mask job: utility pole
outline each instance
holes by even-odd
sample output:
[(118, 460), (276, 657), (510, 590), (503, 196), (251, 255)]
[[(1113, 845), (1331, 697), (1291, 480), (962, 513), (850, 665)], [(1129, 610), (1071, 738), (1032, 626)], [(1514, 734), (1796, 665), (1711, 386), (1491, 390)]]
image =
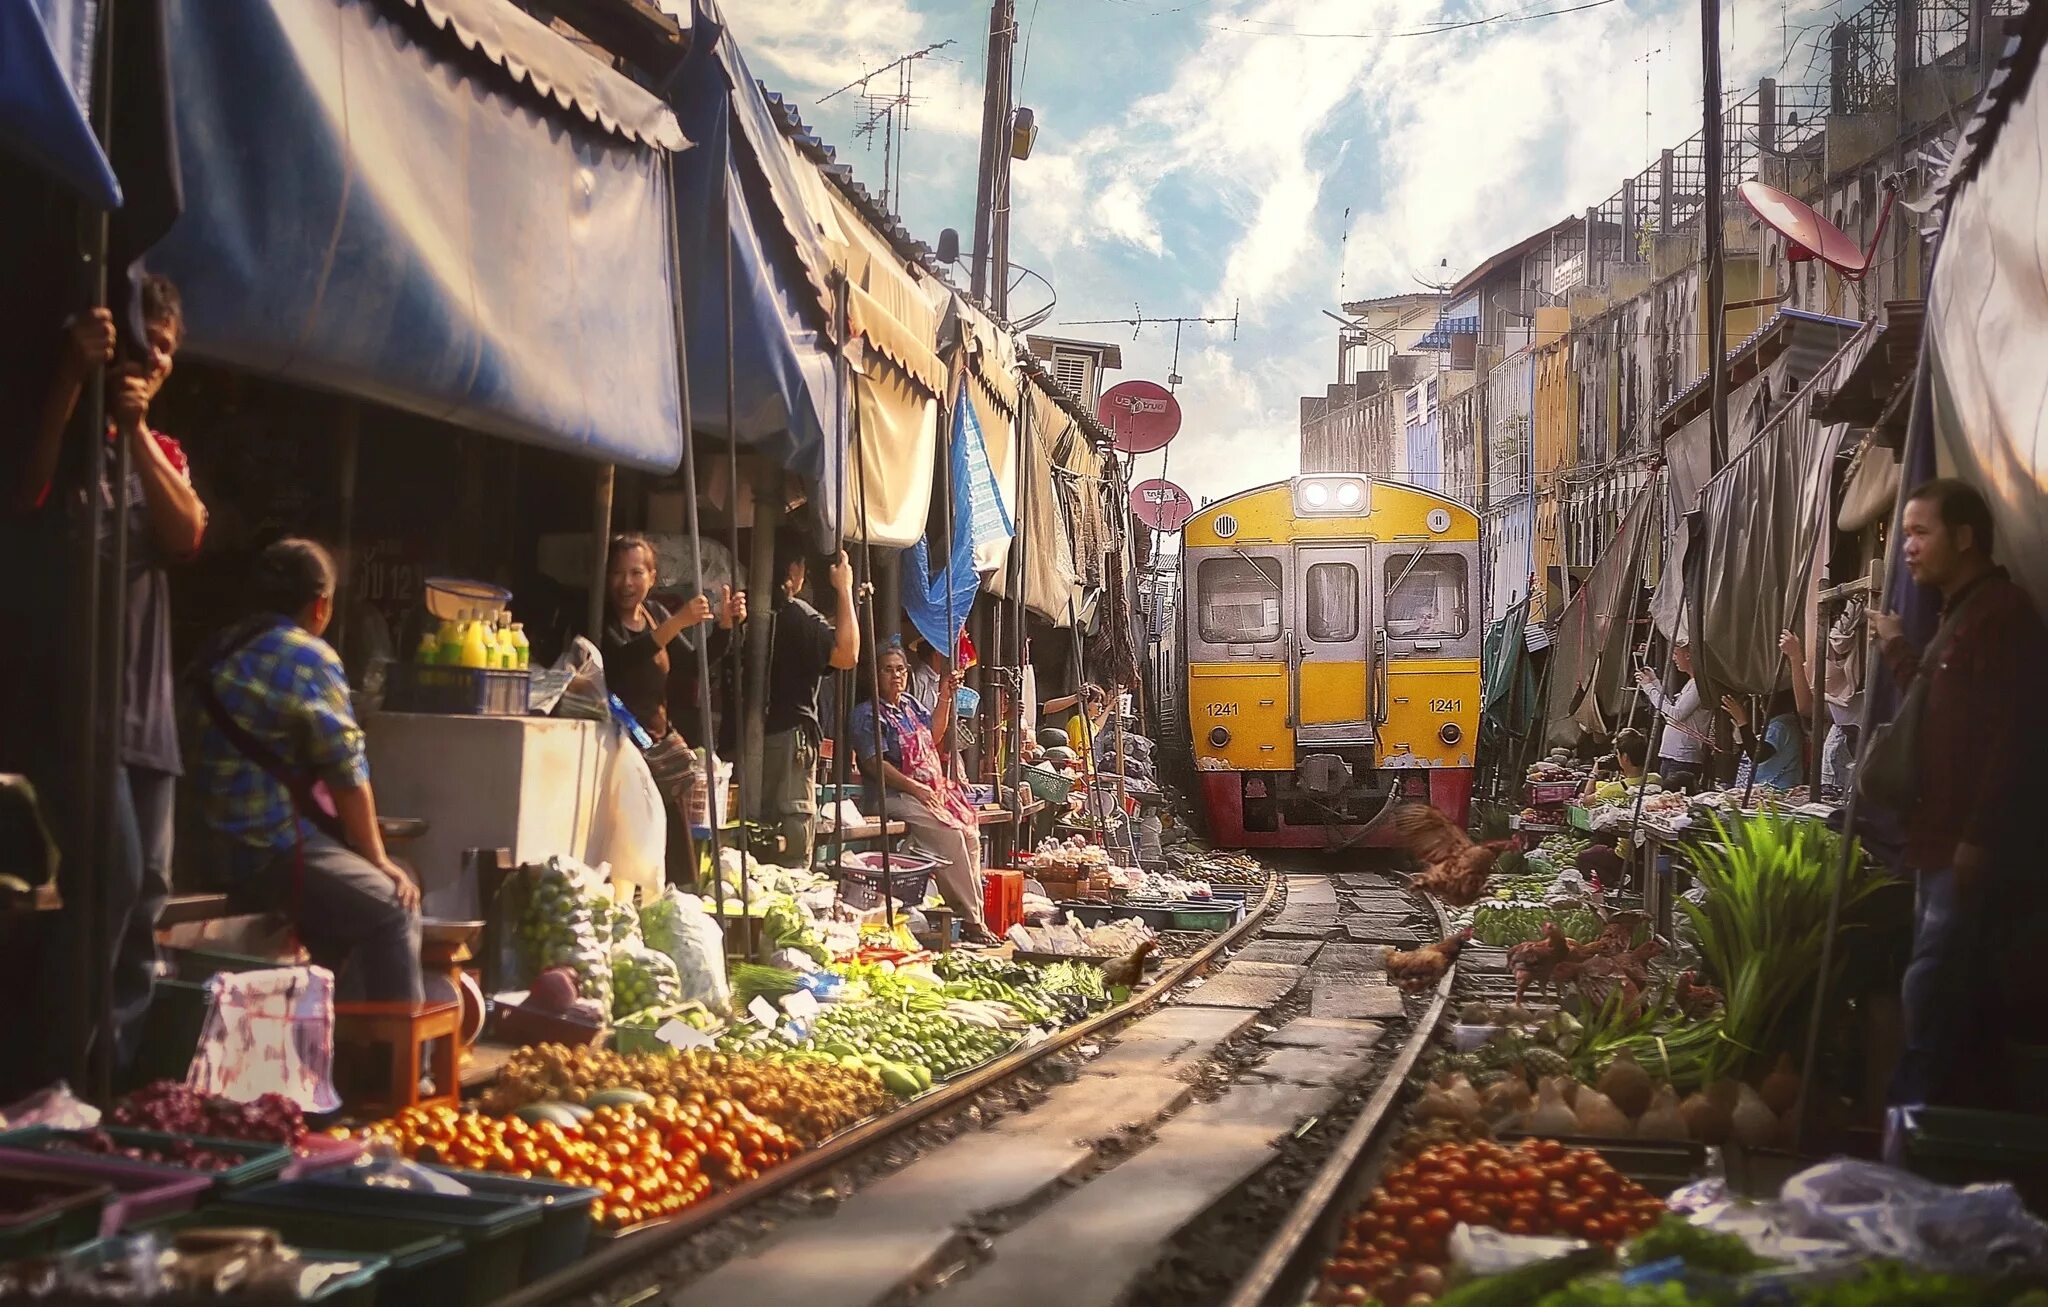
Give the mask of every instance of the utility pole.
[(1701, 12), (1703, 83), (1703, 210), (1704, 299), (1708, 316), (1707, 332), (1710, 387), (1710, 467), (1716, 471), (1724, 465), (1728, 456), (1725, 299), (1723, 198), (1725, 193), (1723, 108), (1719, 0), (1700, 0)]
[(1014, 0), (992, 0), (989, 32), (980, 159), (973, 240), (971, 293), (999, 318), (1005, 317), (1008, 285), (1008, 225), (1011, 148), (1012, 77), (1011, 67), (1015, 33)]

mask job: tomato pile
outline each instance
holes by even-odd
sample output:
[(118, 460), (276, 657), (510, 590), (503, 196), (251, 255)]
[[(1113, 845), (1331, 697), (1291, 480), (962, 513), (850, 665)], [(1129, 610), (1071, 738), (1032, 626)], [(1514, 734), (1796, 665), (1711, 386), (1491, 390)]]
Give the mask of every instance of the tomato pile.
[(1368, 1203), (1350, 1218), (1340, 1248), (1325, 1266), (1316, 1299), (1320, 1303), (1409, 1302), (1413, 1295), (1438, 1292), (1449, 1234), (1460, 1224), (1494, 1228), (1512, 1235), (1568, 1235), (1610, 1248), (1655, 1224), (1666, 1210), (1663, 1203), (1590, 1150), (1568, 1150), (1558, 1141), (1530, 1139), (1512, 1148), (1490, 1141), (1432, 1146), (1386, 1175)]
[(422, 1162), (550, 1180), (599, 1190), (602, 1196), (592, 1207), (592, 1219), (602, 1228), (617, 1229), (674, 1215), (710, 1194), (750, 1180), (801, 1152), (802, 1145), (784, 1130), (728, 1098), (661, 1098), (644, 1107), (600, 1107), (576, 1127), (467, 1113), (449, 1107), (411, 1108), (362, 1132), (363, 1137), (390, 1141), (402, 1155)]

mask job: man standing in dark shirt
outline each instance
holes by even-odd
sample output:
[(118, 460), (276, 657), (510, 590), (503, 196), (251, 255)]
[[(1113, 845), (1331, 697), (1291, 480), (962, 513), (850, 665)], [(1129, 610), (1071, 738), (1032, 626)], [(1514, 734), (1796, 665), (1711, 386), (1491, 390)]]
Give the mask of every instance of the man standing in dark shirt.
[(852, 572), (844, 552), (839, 553), (829, 572), (837, 609), (831, 623), (799, 596), (806, 586), (808, 551), (799, 535), (786, 531), (778, 537), (776, 555), (781, 582), (777, 590), (770, 629), (769, 673), (763, 763), (763, 812), (779, 823), (785, 842), (785, 859), (790, 865), (808, 867), (812, 859), (816, 828), (815, 773), (822, 733), (818, 709), (819, 685), (830, 670), (851, 670), (858, 662), (859, 629), (854, 602)]
[(1950, 1103), (1983, 1097), (1985, 1067), (2003, 1035), (1993, 1009), (2002, 919), (2024, 911), (2032, 890), (2021, 875), (2019, 852), (2028, 783), (2037, 779), (2042, 729), (2039, 689), (2030, 676), (2048, 655), (2048, 636), (2028, 594), (1992, 561), (1993, 523), (1986, 501), (1971, 485), (1940, 478), (1913, 491), (1903, 512), (1903, 559), (1915, 583), (1941, 591), (1944, 635), (1932, 661), (1906, 639), (1897, 613), (1879, 613), (1871, 620), (1901, 689), (1928, 677), (1918, 737), (1918, 794), (1903, 813), (1906, 867), (1918, 877), (1914, 950), (1903, 982), (1907, 1044), (1892, 1084), (1893, 1102)]

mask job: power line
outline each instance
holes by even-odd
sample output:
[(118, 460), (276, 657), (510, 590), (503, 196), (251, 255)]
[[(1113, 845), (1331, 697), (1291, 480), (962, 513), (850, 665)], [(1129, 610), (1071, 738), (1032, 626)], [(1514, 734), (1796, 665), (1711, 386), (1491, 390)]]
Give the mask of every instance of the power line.
[(1202, 25), (1220, 32), (1244, 36), (1359, 40), (1400, 39), (1439, 35), (1484, 26), (1526, 22), (1570, 14), (1614, 4), (1618, 0), (1590, 0), (1582, 4), (1530, 13), (1510, 10), (1462, 21), (1441, 23), (1416, 29), (1349, 32), (1260, 31), (1214, 23)]

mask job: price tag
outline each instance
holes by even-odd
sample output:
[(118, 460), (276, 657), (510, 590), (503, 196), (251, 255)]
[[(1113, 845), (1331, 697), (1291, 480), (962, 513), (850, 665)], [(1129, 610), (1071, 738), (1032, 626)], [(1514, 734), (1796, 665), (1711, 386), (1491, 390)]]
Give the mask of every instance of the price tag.
[(776, 1008), (768, 1002), (764, 996), (757, 995), (748, 1006), (747, 1012), (758, 1024), (767, 1029), (773, 1029), (779, 1020)]
[(815, 996), (806, 990), (799, 989), (782, 998), (781, 1007), (791, 1018), (800, 1023), (805, 1023), (815, 1016), (820, 1006)]
[(680, 1052), (696, 1048), (715, 1048), (715, 1040), (704, 1032), (679, 1020), (671, 1019), (656, 1030), (654, 1035), (657, 1039)]

